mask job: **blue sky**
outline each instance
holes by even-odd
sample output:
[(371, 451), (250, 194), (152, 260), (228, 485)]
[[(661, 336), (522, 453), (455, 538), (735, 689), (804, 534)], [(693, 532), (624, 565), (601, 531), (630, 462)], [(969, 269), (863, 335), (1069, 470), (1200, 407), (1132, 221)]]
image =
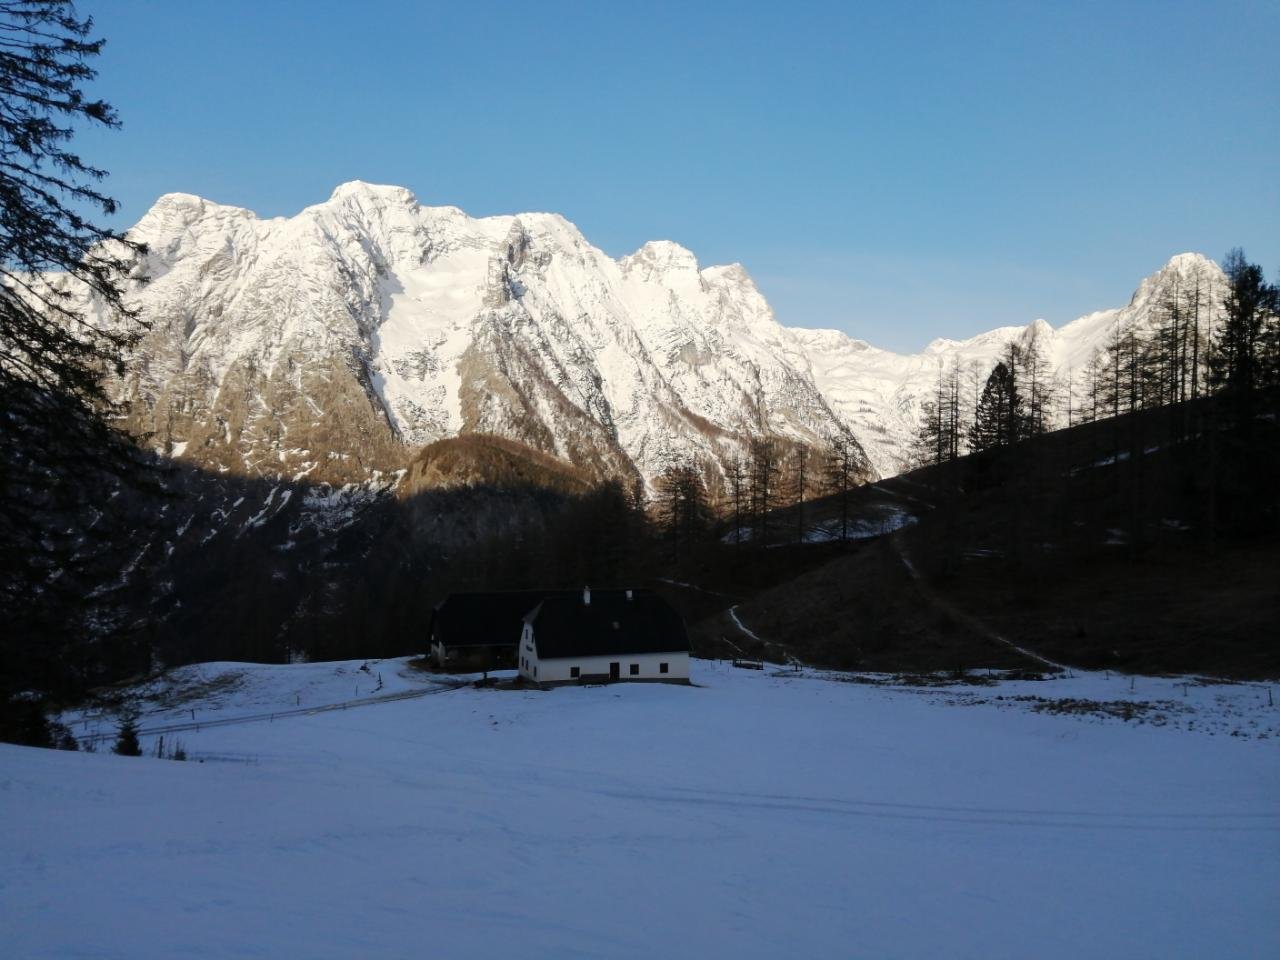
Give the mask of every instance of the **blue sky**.
[(616, 257), (651, 239), (673, 239), (692, 249), (703, 263), (744, 262), (785, 324), (835, 327), (894, 350), (918, 349), (935, 336), (959, 337), (1041, 316), (1057, 325), (1090, 310), (1122, 304), (1140, 279), (1175, 253), (1194, 249), (1217, 258), (1237, 244), (1272, 274), (1280, 263), (1280, 3), (861, 3), (411, 2), (80, 0), (108, 41), (93, 91), (118, 107), (124, 130), (82, 133), (76, 144), (87, 159), (110, 170), (109, 190), (122, 202), (120, 226), (134, 222), (160, 193), (183, 190), (271, 215), (292, 214), (351, 178), (408, 186), (424, 204), (456, 204), (474, 215), (551, 209), (573, 219), (591, 241)]

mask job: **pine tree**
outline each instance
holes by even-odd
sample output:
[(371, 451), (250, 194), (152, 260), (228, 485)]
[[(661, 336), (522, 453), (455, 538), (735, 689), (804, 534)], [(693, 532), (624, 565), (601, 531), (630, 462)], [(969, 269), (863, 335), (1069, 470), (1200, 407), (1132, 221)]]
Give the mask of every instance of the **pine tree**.
[(991, 449), (1011, 446), (1020, 439), (1025, 419), (1022, 400), (1018, 388), (1015, 374), (1003, 360), (997, 363), (988, 378), (975, 411), (975, 419), (969, 431), (969, 446), (973, 452), (978, 453)]
[(123, 717), (118, 727), (118, 734), (116, 743), (114, 747), (114, 752), (119, 755), (136, 757), (141, 755), (141, 750), (136, 722), (136, 718), (132, 714), (128, 714)]
[[(86, 62), (99, 54), (105, 41), (89, 39), (93, 20), (76, 18), (72, 4), (63, 0), (12, 0), (0, 3), (0, 194), (0, 380), (9, 409), (38, 424), (69, 417), (76, 421), (63, 428), (93, 429), (99, 413), (111, 406), (101, 385), (104, 368), (121, 372), (122, 352), (137, 339), (138, 325), (117, 321), (134, 316), (123, 304), (121, 285), (141, 248), (114, 231), (89, 223), (83, 211), (95, 209), (110, 216), (117, 204), (95, 187), (106, 172), (85, 163), (68, 148), (78, 121), (114, 128), (120, 126), (114, 110), (105, 102), (86, 100), (80, 87), (97, 75)], [(76, 286), (68, 278), (97, 296), (117, 322), (98, 322), (76, 310)], [(41, 274), (49, 269), (67, 275), (60, 282), (46, 282)]]
[(1259, 381), (1262, 388), (1275, 389), (1280, 388), (1280, 276), (1276, 281), (1267, 286), (1262, 305), (1263, 320), (1259, 344)]
[(1227, 277), (1227, 286), (1223, 300), (1224, 319), (1212, 345), (1210, 361), (1210, 380), (1212, 385), (1230, 396), (1234, 418), (1238, 426), (1247, 427), (1253, 415), (1254, 395), (1267, 378), (1269, 328), (1275, 300), (1274, 290), (1265, 281), (1262, 270), (1258, 265), (1249, 263), (1240, 248), (1235, 248), (1227, 254), (1223, 267)]
[[(114, 128), (120, 124), (110, 105), (87, 97), (82, 88), (96, 76), (90, 63), (101, 51), (104, 41), (92, 38), (92, 20), (79, 18), (69, 0), (0, 0), (0, 544), (0, 607), (11, 612), (0, 640), (0, 658), (11, 669), (5, 673), (54, 688), (87, 667), (82, 651), (83, 627), (72, 621), (84, 605), (85, 583), (99, 578), (115, 544), (110, 518), (94, 524), (88, 505), (119, 479), (136, 477), (137, 449), (107, 425), (114, 408), (103, 385), (106, 372), (120, 372), (122, 353), (135, 341), (142, 326), (123, 302), (123, 285), (143, 249), (89, 218), (115, 213), (116, 204), (97, 188), (106, 173), (84, 161), (69, 147), (78, 125)], [(101, 307), (90, 314), (77, 309), (86, 293)], [(8, 701), (10, 683), (0, 680), (0, 705)], [(116, 657), (121, 652), (100, 643), (102, 654)], [(111, 645), (133, 642), (113, 637)]]

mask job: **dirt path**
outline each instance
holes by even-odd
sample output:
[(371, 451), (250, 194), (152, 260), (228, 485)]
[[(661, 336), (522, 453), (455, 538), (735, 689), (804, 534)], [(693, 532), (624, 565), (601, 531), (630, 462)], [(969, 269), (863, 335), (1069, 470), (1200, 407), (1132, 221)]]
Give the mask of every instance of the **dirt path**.
[[(762, 638), (744, 624), (737, 614), (737, 603), (726, 611), (729, 618), (741, 634), (766, 647), (770, 647), (780, 652), (784, 661), (789, 664), (796, 666), (808, 666), (782, 644)], [(740, 653), (744, 653), (740, 648), (726, 637), (722, 637), (724, 642)]]
[(961, 610), (933, 590), (913, 563), (907, 553), (902, 537), (894, 536), (890, 540), (896, 553), (922, 596), (931, 604), (951, 618), (978, 634), (1004, 646), (1041, 665), (1052, 670), (1065, 671), (1071, 669), (1066, 665), (1056, 662), (1015, 644), (994, 631), (979, 619)]

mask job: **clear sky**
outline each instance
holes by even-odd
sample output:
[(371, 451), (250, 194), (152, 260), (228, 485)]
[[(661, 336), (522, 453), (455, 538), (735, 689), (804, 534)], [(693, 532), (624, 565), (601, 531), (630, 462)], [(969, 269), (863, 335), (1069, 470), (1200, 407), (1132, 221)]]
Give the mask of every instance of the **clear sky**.
[(611, 256), (626, 254), (648, 239), (676, 239), (705, 264), (742, 261), (787, 325), (836, 327), (890, 349), (916, 350), (935, 336), (965, 337), (995, 326), (1045, 318), (1057, 325), (1085, 312), (1124, 303), (1138, 281), (1175, 253), (1194, 249), (1216, 258), (1236, 244), (1273, 274), (1280, 260), (1280, 2), (875, 2), (448, 2), (397, 0), (79, 0), (108, 41), (93, 91), (118, 107), (124, 130), (82, 134), (76, 143), (86, 159), (110, 170), (109, 189), (123, 204), (119, 226), (132, 224), (162, 192), (190, 192), (272, 216), (295, 213), (350, 178), (404, 185), (427, 204), (456, 204), (475, 216), (543, 209), (562, 213)]

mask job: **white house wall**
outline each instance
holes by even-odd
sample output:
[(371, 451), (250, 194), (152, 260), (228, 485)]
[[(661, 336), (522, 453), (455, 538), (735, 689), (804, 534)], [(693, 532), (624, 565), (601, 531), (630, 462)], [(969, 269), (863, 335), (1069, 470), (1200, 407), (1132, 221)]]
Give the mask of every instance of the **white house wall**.
[[(574, 682), (577, 678), (571, 677), (571, 668), (578, 667), (581, 675), (608, 675), (611, 663), (619, 663), (619, 680), (644, 680), (687, 681), (690, 676), (688, 651), (677, 651), (661, 653), (627, 654), (570, 658), (540, 659), (537, 653), (536, 645), (526, 633), (520, 644), (520, 674), (528, 679), (540, 683)], [(630, 672), (631, 664), (639, 664), (639, 673), (633, 676)], [(668, 673), (660, 673), (661, 663), (668, 664)]]

